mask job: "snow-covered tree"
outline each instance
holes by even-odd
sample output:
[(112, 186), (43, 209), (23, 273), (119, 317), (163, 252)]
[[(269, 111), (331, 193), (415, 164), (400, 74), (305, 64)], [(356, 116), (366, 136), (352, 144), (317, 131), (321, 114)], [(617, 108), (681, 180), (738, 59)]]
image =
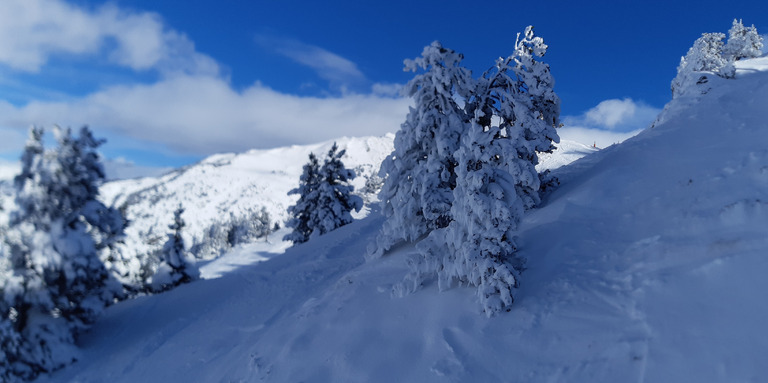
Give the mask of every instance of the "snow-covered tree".
[(345, 168), (341, 158), (345, 155), (345, 150), (339, 151), (335, 142), (321, 168), (315, 155), (311, 153), (309, 157), (309, 161), (304, 167), (299, 187), (290, 191), (289, 194), (300, 194), (299, 199), (296, 204), (289, 207), (288, 211), (292, 218), (285, 224), (294, 230), (283, 238), (296, 243), (302, 243), (308, 241), (311, 237), (325, 234), (352, 221), (351, 210), (359, 211), (362, 207), (362, 199), (358, 196), (352, 194), (354, 188), (349, 182), (355, 178), (355, 171)]
[(289, 191), (288, 195), (299, 194), (299, 200), (293, 205), (288, 208), (288, 212), (291, 217), (286, 223), (286, 227), (292, 228), (294, 230), (285, 236), (284, 240), (296, 243), (302, 243), (308, 241), (314, 229), (311, 222), (313, 212), (317, 209), (318, 191), (320, 180), (320, 166), (317, 158), (313, 153), (309, 153), (309, 162), (303, 166), (303, 173), (300, 177), (299, 187)]
[(707, 75), (700, 72), (711, 72), (718, 76), (725, 78), (732, 78), (735, 73), (735, 68), (733, 64), (733, 56), (724, 56), (723, 52), (725, 35), (722, 33), (703, 33), (701, 37), (696, 40), (685, 56), (681, 60), (677, 70), (677, 75), (673, 80), (671, 86), (673, 98), (686, 93), (693, 87), (698, 84), (703, 84), (708, 82)]
[(369, 256), (378, 257), (397, 243), (414, 241), (436, 228), (446, 227), (451, 220), (450, 212), (456, 180), (454, 155), (458, 149), (461, 135), (467, 130), (469, 117), (461, 105), (469, 96), (475, 85), (469, 70), (461, 66), (463, 55), (444, 47), (437, 41), (423, 49), (421, 57), (405, 61), (405, 70), (414, 71), (420, 69), (426, 72), (416, 75), (404, 88), (403, 93), (413, 98), (415, 104), (395, 137), (393, 153), (383, 161), (379, 174), (385, 181), (379, 196), (386, 220), (375, 242), (369, 249)]
[(559, 99), (553, 91), (554, 82), (547, 66), (537, 60), (545, 54), (547, 47), (541, 38), (534, 36), (532, 27), (528, 27), (522, 37), (518, 36), (513, 55), (497, 61), (496, 65), (479, 79), (466, 108), (473, 113), (468, 132), (462, 136), (461, 145), (456, 154), (456, 186), (453, 192), (452, 221), (448, 227), (434, 230), (417, 247), (419, 254), (410, 259), (411, 271), (402, 284), (396, 287), (396, 295), (412, 291), (436, 276), (440, 290), (459, 285), (475, 286), (484, 311), (488, 315), (508, 309), (514, 299), (513, 293), (518, 284), (520, 262), (515, 256), (514, 232), (525, 211), (539, 202), (539, 175), (535, 169), (538, 159), (537, 152), (554, 150), (553, 143), (559, 140), (555, 127), (559, 124)]
[(54, 129), (58, 144), (56, 150), (44, 151), (42, 141), (43, 129), (33, 128), (22, 156), (22, 171), (15, 179), (15, 208), (11, 213), (8, 231), (5, 236), (5, 254), (7, 269), (3, 274), (0, 286), (7, 309), (3, 316), (12, 322), (12, 326), (22, 340), (14, 368), (14, 375), (29, 378), (71, 362), (71, 354), (67, 349), (73, 346), (75, 337), (91, 324), (114, 294), (107, 289), (108, 273), (98, 256), (99, 248), (109, 244), (122, 235), (124, 221), (120, 213), (98, 201), (98, 188), (105, 176), (96, 149), (104, 142), (94, 138), (89, 129), (83, 127), (78, 137), (73, 136), (70, 129)]
[(162, 260), (151, 280), (150, 285), (153, 291), (158, 292), (165, 291), (184, 283), (188, 283), (199, 278), (199, 272), (197, 268), (189, 262), (187, 255), (186, 247), (182, 235), (182, 231), (186, 225), (182, 217), (184, 209), (181, 205), (174, 212), (174, 222), (168, 226), (172, 232), (168, 234), (168, 238), (163, 247), (162, 252)]
[[(508, 136), (514, 143), (521, 169), (519, 174), (515, 174), (517, 193), (523, 201), (526, 210), (540, 203), (539, 195), (540, 179), (535, 167), (539, 162), (538, 153), (551, 153), (555, 148), (554, 143), (559, 143), (559, 136), (556, 130), (560, 122), (560, 99), (554, 92), (555, 83), (550, 71), (549, 65), (540, 61), (548, 49), (542, 38), (534, 35), (533, 26), (527, 26), (522, 37), (518, 35), (513, 55), (504, 60), (499, 60), (494, 71), (487, 75), (488, 90), (481, 84), (482, 89), (493, 102), (493, 113), (500, 121), (501, 136)], [(507, 76), (510, 72), (514, 73), (514, 82)], [(492, 128), (487, 124), (481, 124), (486, 131)]]
[(754, 25), (750, 27), (745, 27), (741, 20), (734, 19), (732, 26), (729, 32), (728, 40), (723, 49), (724, 56), (732, 58), (734, 60), (739, 60), (745, 58), (754, 58), (762, 56), (763, 38), (758, 33)]
[(350, 183), (356, 176), (354, 171), (345, 167), (341, 159), (346, 154), (345, 150), (339, 150), (335, 142), (329, 151), (324, 163), (319, 172), (319, 183), (317, 189), (317, 201), (316, 208), (312, 211), (310, 219), (311, 235), (322, 235), (352, 222), (351, 212), (360, 210), (363, 205), (362, 198), (352, 194), (354, 188)]

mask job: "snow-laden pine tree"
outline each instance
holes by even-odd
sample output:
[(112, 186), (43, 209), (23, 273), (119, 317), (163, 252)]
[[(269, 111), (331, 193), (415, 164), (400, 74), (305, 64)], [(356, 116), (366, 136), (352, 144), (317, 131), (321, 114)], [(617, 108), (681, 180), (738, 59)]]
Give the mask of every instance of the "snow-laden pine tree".
[[(707, 75), (701, 72), (710, 72), (718, 76), (725, 78), (732, 78), (735, 74), (735, 68), (733, 62), (733, 56), (724, 56), (723, 52), (725, 35), (722, 33), (703, 33), (701, 37), (696, 40), (685, 56), (681, 58), (676, 77), (672, 81), (671, 87), (673, 98), (686, 94), (697, 85), (705, 84), (709, 81)], [(704, 93), (708, 88), (702, 89)]]
[(314, 229), (310, 221), (312, 218), (313, 212), (317, 209), (318, 191), (320, 180), (320, 166), (317, 158), (313, 153), (309, 153), (309, 162), (303, 166), (303, 173), (300, 177), (299, 187), (289, 191), (288, 195), (298, 194), (299, 198), (295, 205), (289, 206), (288, 211), (291, 218), (286, 222), (286, 227), (294, 229), (292, 232), (284, 236), (283, 240), (295, 243), (302, 243), (308, 241)]
[(186, 225), (182, 217), (184, 209), (181, 205), (174, 211), (174, 221), (168, 227), (171, 231), (162, 249), (162, 259), (149, 284), (153, 292), (160, 292), (169, 290), (181, 284), (190, 282), (199, 278), (199, 272), (197, 268), (188, 261), (186, 247), (182, 235), (182, 231)]
[[(551, 153), (555, 148), (554, 143), (559, 143), (559, 136), (556, 130), (560, 123), (560, 100), (554, 91), (555, 83), (550, 71), (549, 65), (539, 60), (546, 54), (547, 47), (542, 38), (534, 35), (533, 26), (527, 26), (522, 37), (518, 34), (513, 55), (504, 60), (499, 60), (493, 72), (485, 77), (489, 85), (485, 88), (484, 81), (479, 84), (493, 102), (495, 115), (501, 120), (499, 126), (503, 134), (514, 140), (518, 158), (523, 159), (520, 163), (523, 168), (520, 174), (515, 174), (517, 193), (522, 199), (526, 209), (531, 208), (540, 202), (539, 194), (540, 180), (535, 167), (539, 162), (538, 153)], [(515, 82), (507, 76), (513, 71)], [(482, 124), (486, 129), (490, 129), (488, 124)]]
[(362, 208), (363, 204), (362, 198), (352, 194), (354, 188), (350, 183), (356, 176), (354, 171), (345, 167), (341, 159), (346, 154), (345, 150), (338, 150), (338, 145), (334, 142), (319, 172), (319, 180), (317, 190), (316, 208), (311, 212), (309, 225), (312, 230), (311, 236), (322, 235), (354, 221), (351, 215), (352, 210), (357, 212)]
[(479, 79), (466, 108), (473, 113), (469, 131), (462, 136), (461, 146), (456, 153), (456, 186), (453, 192), (452, 221), (447, 228), (434, 230), (417, 247), (419, 254), (410, 259), (411, 272), (402, 284), (397, 286), (395, 293), (400, 294), (418, 289), (424, 283), (436, 277), (441, 290), (460, 285), (475, 286), (484, 312), (489, 316), (509, 308), (514, 299), (514, 291), (517, 286), (520, 262), (515, 256), (514, 232), (525, 211), (538, 203), (539, 176), (535, 168), (538, 161), (537, 152), (551, 151), (559, 138), (555, 129), (559, 122), (560, 102), (553, 89), (554, 81), (546, 64), (537, 60), (546, 53), (547, 47), (541, 38), (534, 36), (532, 27), (528, 27), (522, 37), (518, 36), (513, 54), (505, 59), (499, 59), (494, 67)]
[(403, 89), (403, 94), (414, 98), (414, 105), (395, 137), (393, 153), (383, 161), (379, 173), (385, 180), (379, 197), (386, 220), (374, 244), (369, 249), (369, 257), (379, 257), (397, 243), (415, 241), (436, 228), (446, 227), (451, 220), (450, 212), (456, 180), (454, 155), (458, 149), (461, 135), (468, 129), (469, 117), (461, 105), (462, 101), (468, 99), (474, 83), (469, 70), (461, 66), (463, 55), (444, 47), (437, 41), (423, 49), (421, 57), (411, 60), (405, 60), (405, 70), (416, 71), (420, 69), (426, 71), (415, 76)]
[(755, 26), (747, 27), (744, 26), (742, 20), (734, 19), (729, 34), (727, 42), (724, 47), (724, 56), (730, 57), (734, 60), (739, 60), (745, 58), (754, 58), (762, 56), (763, 38), (758, 33)]
[(73, 136), (70, 130), (54, 129), (58, 144), (56, 150), (44, 151), (42, 141), (43, 129), (33, 127), (22, 157), (22, 171), (15, 179), (15, 209), (11, 211), (9, 227), (4, 240), (7, 269), (0, 281), (0, 286), (7, 309), (2, 315), (10, 321), (21, 341), (13, 368), (13, 374), (25, 378), (32, 378), (43, 372), (51, 371), (71, 362), (75, 338), (94, 321), (106, 303), (114, 297), (114, 293), (107, 289), (108, 273), (98, 256), (98, 249), (122, 235), (124, 222), (121, 213), (98, 202), (98, 188), (105, 176), (96, 149), (104, 142), (94, 138), (88, 128), (82, 128), (78, 137)]

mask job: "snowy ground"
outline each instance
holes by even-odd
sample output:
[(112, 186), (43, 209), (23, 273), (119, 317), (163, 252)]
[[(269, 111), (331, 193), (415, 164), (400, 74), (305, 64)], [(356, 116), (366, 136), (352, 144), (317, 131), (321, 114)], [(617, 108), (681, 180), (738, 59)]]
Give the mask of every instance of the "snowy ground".
[(218, 278), (200, 281), (157, 296), (141, 298), (113, 306), (82, 341), (81, 361), (40, 382), (247, 382), (261, 380), (279, 382), (395, 381), (670, 382), (755, 382), (768, 380), (768, 333), (764, 328), (768, 315), (764, 294), (768, 289), (768, 108), (768, 58), (741, 63), (737, 80), (721, 80), (706, 96), (678, 98), (670, 104), (654, 128), (556, 171), (563, 185), (525, 219), (519, 234), (520, 254), (529, 261), (513, 311), (488, 319), (482, 314), (471, 289), (459, 288), (439, 294), (434, 285), (404, 298), (391, 298), (390, 289), (406, 273), (405, 259), (414, 249), (408, 245), (381, 259), (365, 263), (362, 255), (383, 221), (378, 213), (276, 256), (270, 249), (243, 248), (203, 267), (205, 275)]

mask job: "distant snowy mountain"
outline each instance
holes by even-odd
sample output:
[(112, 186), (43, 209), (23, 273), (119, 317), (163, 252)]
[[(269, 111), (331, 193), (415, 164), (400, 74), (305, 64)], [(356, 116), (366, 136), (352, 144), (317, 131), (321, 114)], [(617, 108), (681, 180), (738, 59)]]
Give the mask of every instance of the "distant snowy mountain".
[[(137, 254), (153, 252), (161, 247), (174, 211), (180, 204), (186, 209), (182, 217), (187, 224), (185, 229), (186, 241), (190, 247), (201, 244), (205, 233), (213, 228), (236, 220), (249, 219), (264, 208), (273, 222), (282, 226), (287, 217), (287, 209), (298, 197), (286, 194), (298, 185), (299, 177), (310, 152), (315, 152), (322, 162), (333, 141), (314, 145), (296, 146), (266, 150), (255, 150), (239, 154), (220, 154), (209, 157), (196, 164), (173, 171), (162, 176), (117, 181), (106, 183), (101, 190), (103, 201), (122, 209), (130, 222), (124, 247)], [(378, 164), (391, 152), (393, 135), (381, 137), (353, 138), (341, 138), (337, 140), (340, 148), (348, 150), (344, 159), (346, 167), (356, 170), (358, 177), (352, 182), (357, 190), (363, 190), (367, 179), (378, 170)], [(204, 258), (215, 256), (210, 254), (197, 254)]]
[[(334, 141), (329, 141), (320, 144), (251, 151), (238, 154), (222, 154), (211, 156), (196, 164), (173, 171), (162, 176), (108, 182), (101, 188), (102, 200), (109, 205), (120, 207), (130, 222), (125, 247), (138, 254), (151, 253), (161, 247), (174, 211), (181, 204), (186, 208), (183, 218), (188, 225), (185, 229), (189, 246), (200, 245), (206, 232), (216, 225), (224, 225), (234, 220), (246, 219), (263, 208), (268, 212), (272, 220), (282, 226), (287, 218), (287, 209), (299, 196), (286, 194), (298, 185), (299, 177), (310, 152), (314, 152), (322, 163)], [(382, 160), (393, 151), (393, 134), (381, 137), (343, 138), (336, 140), (341, 148), (347, 151), (343, 160), (346, 167), (355, 170), (358, 176), (353, 182), (355, 189), (366, 201), (375, 200), (376, 190), (366, 189), (366, 182), (377, 173)], [(540, 170), (556, 168), (597, 150), (575, 142), (563, 141), (555, 153), (542, 155)], [(365, 217), (371, 207), (367, 206), (357, 217)], [(197, 254), (205, 259), (216, 255)]]
[[(440, 294), (434, 284), (403, 298), (391, 298), (390, 291), (408, 270), (405, 263), (414, 246), (405, 246), (380, 259), (364, 263), (363, 254), (383, 222), (378, 213), (275, 256), (266, 243), (238, 249), (205, 266), (204, 270), (228, 259), (232, 268), (214, 275), (220, 278), (191, 283), (165, 294), (140, 298), (113, 306), (81, 341), (81, 361), (39, 381), (136, 382), (240, 381), (305, 382), (363, 381), (368, 382), (416, 381), (420, 382), (501, 381), (526, 382), (600, 382), (763, 381), (768, 374), (765, 352), (768, 347), (768, 310), (763, 303), (768, 286), (768, 149), (768, 58), (738, 62), (737, 79), (712, 82), (709, 92), (678, 97), (668, 105), (656, 125), (633, 138), (556, 170), (563, 184), (549, 196), (544, 206), (528, 214), (519, 230), (519, 255), (528, 259), (520, 290), (510, 312), (487, 318), (481, 313), (472, 289), (458, 287)], [(168, 176), (164, 184), (134, 180), (146, 188), (155, 184), (158, 210), (184, 200), (203, 217), (221, 214), (226, 187), (252, 171), (269, 177), (265, 162), (251, 159), (279, 158), (293, 150), (285, 175), (277, 172), (268, 181), (286, 184), (268, 191), (274, 196), (293, 185), (285, 177), (299, 166), (307, 146), (218, 157)], [(264, 185), (252, 193), (252, 205), (267, 195)], [(291, 201), (277, 199), (269, 207), (274, 214)], [(129, 201), (129, 195), (111, 192), (116, 201)], [(202, 177), (209, 179), (208, 190), (195, 186)], [(151, 199), (136, 209), (149, 214)], [(239, 177), (218, 179), (217, 172)]]

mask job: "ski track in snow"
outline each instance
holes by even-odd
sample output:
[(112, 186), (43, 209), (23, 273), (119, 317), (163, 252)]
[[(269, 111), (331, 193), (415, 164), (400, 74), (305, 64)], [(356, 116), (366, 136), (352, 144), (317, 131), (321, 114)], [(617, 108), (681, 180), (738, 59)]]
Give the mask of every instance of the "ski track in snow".
[(519, 232), (520, 255), (528, 261), (512, 311), (487, 319), (481, 312), (471, 288), (457, 288), (440, 293), (434, 285), (400, 299), (389, 294), (407, 271), (405, 260), (415, 247), (407, 245), (382, 258), (365, 263), (362, 254), (384, 220), (375, 210), (368, 217), (261, 262), (217, 271), (219, 278), (200, 281), (157, 296), (141, 298), (112, 307), (82, 340), (82, 361), (39, 381), (49, 382), (248, 382), (261, 380), (278, 382), (397, 381), (442, 382), (601, 382), (762, 381), (768, 376), (765, 352), (768, 347), (768, 308), (762, 303), (767, 290), (768, 161), (768, 58), (740, 62), (736, 80), (723, 80), (706, 95), (680, 97), (668, 105), (655, 126), (628, 140), (556, 170), (562, 185), (524, 219)]

